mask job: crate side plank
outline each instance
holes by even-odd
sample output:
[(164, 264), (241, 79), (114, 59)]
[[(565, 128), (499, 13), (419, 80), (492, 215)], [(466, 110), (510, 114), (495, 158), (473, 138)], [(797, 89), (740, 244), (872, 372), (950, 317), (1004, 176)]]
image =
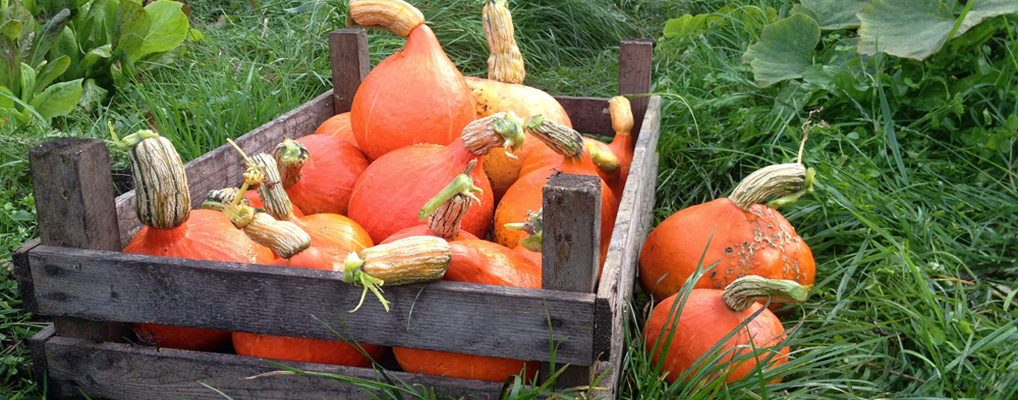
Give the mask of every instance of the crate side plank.
[(634, 155), (634, 162), (626, 186), (623, 202), (620, 206), (620, 216), (616, 223), (616, 233), (613, 237), (606, 263), (619, 266), (611, 271), (618, 274), (613, 276), (603, 277), (598, 296), (609, 301), (612, 314), (611, 325), (605, 330), (610, 331), (611, 339), (609, 359), (598, 365), (595, 375), (602, 378), (592, 396), (613, 399), (617, 397), (621, 365), (624, 349), (625, 324), (629, 318), (629, 303), (632, 299), (639, 254), (649, 229), (645, 216), (650, 214), (654, 206), (654, 199), (657, 177), (657, 164), (658, 154), (655, 149), (660, 133), (660, 98), (655, 96), (651, 98), (644, 122), (642, 133), (636, 144)]
[[(169, 349), (110, 343), (95, 343), (67, 338), (55, 337), (45, 344), (47, 362), (50, 367), (50, 381), (58, 383), (58, 399), (81, 398), (79, 389), (93, 399), (130, 400), (168, 399), (176, 396), (190, 400), (219, 400), (225, 398), (208, 387), (214, 388), (235, 399), (275, 400), (331, 398), (335, 399), (371, 399), (372, 395), (366, 390), (354, 385), (316, 376), (272, 375), (251, 379), (247, 378), (280, 370), (257, 358), (234, 355)], [(438, 388), (443, 394), (455, 397), (497, 398), (502, 383), (425, 376), (401, 372), (388, 372), (389, 377), (411, 384), (419, 384)], [(385, 381), (374, 369), (281, 361), (282, 364), (310, 372), (333, 374), (372, 381)]]
[[(330, 90), (297, 108), (239, 137), (235, 141), (249, 156), (259, 153), (269, 151), (285, 138), (298, 138), (313, 133), (321, 123), (333, 115), (332, 94)], [(203, 199), (209, 190), (233, 186), (240, 186), (245, 166), (241, 155), (230, 144), (225, 144), (185, 164), (189, 188), (193, 199)], [(125, 247), (133, 237), (142, 227), (135, 214), (134, 205), (134, 190), (117, 197), (116, 201), (118, 218), (120, 222), (120, 240), (121, 248)], [(193, 201), (193, 207), (200, 207), (202, 201)]]
[(351, 111), (353, 98), (359, 86), (371, 70), (368, 38), (366, 30), (360, 29), (338, 29), (329, 33), (329, 41), (330, 59), (333, 87), (334, 113), (339, 114)]
[(613, 136), (615, 133), (612, 127), (611, 118), (609, 108), (609, 99), (602, 98), (588, 97), (554, 96), (554, 97), (568, 114), (574, 130), (586, 134), (606, 135)]
[[(649, 93), (652, 85), (652, 58), (655, 42), (650, 39), (625, 39), (620, 43), (619, 70), (619, 78), (618, 95), (644, 94)], [(641, 126), (645, 118), (645, 113), (648, 107), (649, 98), (645, 96), (630, 99), (634, 119), (633, 134), (637, 139), (642, 130)]]
[(34, 289), (34, 285), (32, 281), (31, 271), (28, 259), (28, 252), (41, 244), (41, 240), (38, 237), (25, 243), (16, 249), (12, 254), (12, 260), (14, 275), (18, 285), (19, 294), (22, 301), (22, 308), (27, 311), (34, 313), (38, 313), (38, 307), (35, 301)]
[(49, 315), (63, 315), (120, 322), (150, 322), (199, 328), (333, 339), (335, 335), (322, 324), (321, 320), (341, 331), (340, 317), (355, 340), (376, 344), (532, 360), (548, 360), (548, 316), (556, 339), (567, 339), (557, 351), (559, 361), (590, 366), (595, 294), (588, 294), (442, 281), (415, 285), (384, 287), (386, 298), (392, 302), (391, 311), (386, 313), (379, 302), (369, 295), (360, 311), (348, 313), (360, 300), (361, 290), (341, 281), (341, 273), (250, 264), (242, 264), (39, 246), (29, 253), (40, 311)]

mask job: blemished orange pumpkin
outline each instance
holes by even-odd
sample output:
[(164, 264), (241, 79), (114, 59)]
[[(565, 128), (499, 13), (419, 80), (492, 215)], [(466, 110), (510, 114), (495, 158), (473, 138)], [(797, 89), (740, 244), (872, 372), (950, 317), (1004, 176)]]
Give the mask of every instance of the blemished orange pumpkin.
[[(651, 231), (642, 247), (639, 260), (641, 282), (645, 290), (657, 299), (662, 299), (678, 292), (684, 283), (695, 271), (702, 256), (704, 269), (718, 261), (717, 267), (707, 271), (696, 284), (697, 288), (722, 289), (737, 278), (748, 275), (758, 275), (766, 278), (794, 280), (804, 285), (813, 284), (815, 277), (815, 263), (810, 249), (787, 220), (775, 209), (758, 203), (776, 195), (801, 194), (811, 190), (812, 178), (801, 164), (792, 163), (769, 166), (755, 172), (742, 181), (729, 197), (686, 208), (669, 217)], [(775, 309), (781, 304), (773, 302)]]
[[(476, 118), (474, 100), (461, 73), (446, 55), (430, 27), (426, 25), (420, 12), (407, 3), (397, 0), (379, 0), (375, 1), (351, 1), (350, 16), (354, 23), (384, 28), (408, 38), (402, 50), (382, 61), (371, 71), (360, 85), (354, 97), (350, 116), (352, 128), (357, 143), (369, 159), (377, 160), (387, 153), (406, 146), (424, 143), (447, 145), (456, 140), (465, 126)], [(390, 12), (399, 8), (400, 13)]]
[[(240, 332), (233, 332), (232, 337), (236, 352), (240, 355), (264, 358), (365, 367), (371, 365), (373, 359), (378, 360), (384, 351), (384, 347), (360, 343), (360, 349), (346, 342), (307, 338), (278, 336)], [(313, 246), (311, 237), (295, 224), (289, 221), (277, 221), (268, 214), (261, 212), (255, 213), (253, 209), (243, 206), (227, 206), (223, 211), (236, 225), (242, 227), (245, 234), (279, 254), (282, 258), (272, 261), (272, 265), (332, 271), (336, 270), (336, 263)]]
[[(127, 253), (245, 263), (270, 263), (273, 257), (270, 251), (256, 244), (234, 228), (228, 219), (218, 212), (207, 210), (191, 210), (190, 194), (182, 161), (170, 142), (152, 131), (141, 131), (117, 141), (127, 147), (136, 183), (136, 214), (145, 227), (135, 235), (123, 251)], [(150, 324), (134, 324), (134, 329), (141, 340), (163, 347), (204, 351), (222, 351), (230, 349), (230, 332)]]
[[(733, 330), (739, 329), (718, 351), (716, 361), (717, 365), (730, 364), (726, 369), (725, 382), (732, 382), (747, 377), (757, 365), (758, 360), (770, 362), (769, 369), (787, 362), (788, 347), (776, 348), (784, 337), (785, 330), (779, 319), (768, 309), (760, 310), (763, 306), (757, 301), (766, 301), (769, 297), (775, 301), (802, 302), (806, 297), (810, 288), (787, 280), (771, 280), (755, 276), (746, 276), (731, 283), (724, 290), (710, 289), (694, 289), (690, 292), (676, 321), (678, 295), (672, 295), (655, 306), (643, 329), (644, 343), (655, 364), (660, 363), (667, 382), (675, 383), (682, 374), (692, 369), (690, 376), (696, 371), (696, 360), (709, 352), (712, 347), (719, 343)], [(761, 313), (741, 327), (739, 327), (757, 311)], [(767, 383), (777, 383), (782, 380), (779, 376)]]
[(345, 112), (329, 118), (324, 122), (315, 130), (314, 134), (320, 134), (338, 137), (345, 140), (359, 149), (351, 125), (349, 112)]
[(357, 147), (338, 137), (326, 135), (308, 135), (293, 141), (283, 141), (273, 151), (281, 176), (283, 186), (294, 207), (298, 208), (306, 215), (321, 213), (329, 213), (346, 215), (350, 196), (357, 179), (369, 165), (369, 161)]

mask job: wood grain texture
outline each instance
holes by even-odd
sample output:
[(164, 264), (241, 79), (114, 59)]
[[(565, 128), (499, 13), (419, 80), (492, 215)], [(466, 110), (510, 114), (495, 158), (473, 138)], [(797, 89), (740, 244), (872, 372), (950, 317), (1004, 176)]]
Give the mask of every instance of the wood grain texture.
[[(37, 208), (40, 245), (44, 245), (97, 250), (120, 250), (117, 214), (114, 204), (114, 189), (111, 176), (109, 152), (104, 141), (97, 139), (73, 138), (58, 138), (31, 149), (29, 156), (33, 185), (33, 192)], [(130, 327), (124, 324), (80, 319), (72, 316), (54, 318), (54, 325), (58, 335), (94, 340), (122, 341), (132, 335)], [(18, 279), (23, 282), (30, 280), (31, 284), (21, 289), (25, 297), (33, 298), (29, 303), (37, 302), (34, 277)]]
[(332, 75), (334, 112), (338, 114), (351, 111), (353, 98), (359, 86), (371, 70), (369, 49), (367, 33), (362, 29), (337, 29), (329, 33), (329, 45)]
[(41, 244), (41, 239), (35, 238), (23, 244), (12, 253), (12, 261), (14, 268), (14, 275), (18, 285), (20, 297), (22, 300), (22, 308), (27, 311), (34, 313), (38, 313), (38, 307), (35, 301), (34, 289), (34, 285), (32, 281), (31, 272), (27, 255), (30, 250)]
[[(48, 374), (48, 366), (46, 361), (45, 344), (48, 341), (55, 335), (55, 327), (51, 324), (45, 327), (30, 338), (28, 343), (32, 361), (32, 365), (31, 369), (32, 375), (32, 379), (36, 382), (44, 382)], [(54, 388), (54, 383), (48, 382), (47, 388)]]
[[(280, 370), (256, 358), (227, 354), (211, 353), (107, 343), (95, 344), (79, 340), (56, 337), (45, 343), (46, 361), (50, 368), (50, 382), (57, 383), (57, 399), (82, 399), (79, 389), (93, 399), (128, 400), (161, 400), (173, 398), (182, 398), (190, 400), (221, 400), (226, 398), (201, 383), (203, 383), (232, 398), (249, 400), (368, 399), (381, 394), (377, 391), (370, 391), (354, 384), (341, 382), (324, 377), (293, 375), (272, 375), (251, 379), (247, 378)], [(401, 372), (386, 372), (399, 385), (399, 379), (409, 385), (418, 384), (435, 388), (436, 393), (455, 398), (496, 399), (501, 388), (501, 383), (426, 376)], [(372, 369), (283, 361), (282, 364), (309, 372), (333, 374), (375, 382), (384, 380), (378, 372)]]
[[(299, 107), (239, 137), (234, 141), (249, 155), (269, 151), (285, 138), (299, 138), (312, 133), (323, 122), (334, 114), (332, 94), (330, 90)], [(240, 154), (230, 144), (225, 144), (185, 164), (188, 182), (192, 198), (203, 199), (209, 190), (241, 185), (245, 165)], [(132, 190), (116, 198), (116, 209), (120, 224), (120, 250), (128, 244), (130, 240), (142, 227), (135, 214), (134, 208), (135, 192)], [(197, 201), (192, 204), (195, 208), (200, 207), (201, 201)], [(105, 168), (109, 169), (108, 163)]]
[(590, 134), (614, 136), (609, 107), (609, 99), (585, 97), (554, 96), (569, 116), (574, 130), (584, 134)]
[(624, 351), (625, 322), (629, 319), (629, 303), (632, 299), (640, 249), (650, 229), (650, 218), (656, 191), (658, 153), (656, 149), (660, 134), (660, 122), (661, 100), (660, 96), (652, 96), (650, 100), (640, 135), (635, 145), (633, 161), (623, 195), (615, 228), (598, 291), (598, 299), (608, 302), (612, 317), (609, 325), (597, 326), (596, 331), (609, 331), (611, 339), (609, 357), (606, 361), (598, 364), (595, 376), (603, 376), (592, 396), (616, 399), (621, 364)]
[[(621, 42), (619, 60), (619, 80), (618, 95), (643, 94), (649, 93), (651, 88), (652, 68), (652, 58), (655, 41), (648, 39), (626, 39)], [(638, 138), (650, 98), (646, 97), (630, 98), (630, 102), (634, 119), (633, 135)]]
[(552, 176), (543, 189), (543, 249), (542, 253), (543, 267), (542, 288), (587, 293), (593, 292), (598, 277), (600, 248), (601, 180), (596, 176), (575, 175), (558, 173)]
[(532, 360), (549, 360), (549, 318), (556, 340), (567, 339), (557, 351), (558, 360), (579, 365), (591, 365), (594, 321), (595, 294), (579, 293), (441, 281), (427, 284), (385, 287), (385, 297), (392, 302), (390, 312), (385, 312), (379, 302), (369, 297), (357, 313), (348, 313), (360, 300), (361, 290), (341, 281), (342, 273), (261, 265), (232, 263), (39, 246), (28, 254), (41, 313), (49, 315), (129, 322), (146, 322), (209, 329), (328, 339), (337, 337), (323, 322), (342, 332), (341, 321), (355, 340), (373, 344)]

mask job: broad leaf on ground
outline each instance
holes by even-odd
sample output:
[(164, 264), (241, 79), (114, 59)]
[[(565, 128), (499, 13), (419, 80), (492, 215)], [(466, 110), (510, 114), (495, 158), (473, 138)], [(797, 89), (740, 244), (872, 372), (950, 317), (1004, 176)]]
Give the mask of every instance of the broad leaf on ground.
[(680, 40), (697, 35), (706, 30), (708, 26), (721, 19), (720, 16), (712, 14), (699, 14), (697, 15), (687, 14), (677, 18), (668, 20), (664, 26), (663, 34), (667, 39)]
[(82, 96), (82, 79), (77, 79), (73, 81), (58, 83), (50, 86), (32, 100), (30, 104), (42, 117), (48, 121), (54, 117), (70, 113), (78, 103)]
[(46, 63), (38, 72), (33, 92), (39, 92), (49, 85), (61, 75), (69, 66), (71, 62), (70, 57), (63, 55), (51, 62)]
[(70, 20), (70, 11), (65, 8), (58, 13), (50, 20), (46, 24), (41, 31), (37, 33), (26, 61), (33, 68), (45, 59), (46, 54), (57, 42), (59, 37)]
[[(895, 56), (921, 61), (940, 50), (947, 41), (958, 19), (941, 0), (874, 0), (857, 15), (860, 20), (858, 53), (873, 55), (878, 51)], [(1017, 12), (1018, 4), (1015, 0), (972, 0), (976, 1), (956, 31), (955, 37), (961, 35), (987, 18)]]
[(751, 65), (754, 73), (754, 78), (759, 86), (766, 87), (781, 81), (801, 77), (806, 70), (812, 67), (815, 50), (820, 38), (820, 29), (816, 21), (804, 14), (795, 14), (763, 28), (760, 41), (750, 47), (742, 57), (742, 61)]
[(859, 27), (860, 21), (855, 15), (871, 2), (871, 0), (801, 0), (802, 5), (815, 12), (821, 29), (826, 30), (833, 30)]

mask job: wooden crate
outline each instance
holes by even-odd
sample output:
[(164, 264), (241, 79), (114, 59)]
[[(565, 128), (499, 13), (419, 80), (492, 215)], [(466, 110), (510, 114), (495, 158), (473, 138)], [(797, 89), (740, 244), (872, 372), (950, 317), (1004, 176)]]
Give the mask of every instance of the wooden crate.
[[(557, 174), (544, 189), (545, 223), (543, 289), (529, 289), (443, 281), (385, 288), (392, 310), (386, 314), (379, 303), (367, 301), (357, 313), (347, 313), (359, 299), (360, 290), (342, 282), (339, 274), (314, 270), (125, 254), (119, 252), (141, 227), (133, 211), (133, 191), (113, 199), (108, 150), (101, 140), (60, 138), (33, 149), (30, 156), (41, 236), (21, 247), (14, 255), (18, 281), (26, 310), (54, 317), (54, 324), (34, 337), (31, 344), (37, 380), (46, 379), (48, 398), (140, 399), (223, 399), (209, 385), (236, 399), (371, 398), (361, 387), (322, 378), (286, 375), (244, 379), (277, 369), (258, 359), (239, 355), (166, 349), (137, 344), (128, 323), (149, 322), (198, 328), (329, 339), (337, 338), (323, 323), (342, 331), (340, 319), (354, 340), (366, 343), (542, 361), (548, 371), (550, 358), (549, 333), (558, 344), (555, 361), (572, 365), (555, 381), (558, 388), (589, 385), (591, 376), (603, 376), (590, 394), (615, 399), (623, 350), (623, 326), (633, 290), (638, 253), (649, 226), (654, 201), (661, 102), (657, 96), (632, 100), (637, 124), (635, 154), (600, 283), (595, 283), (598, 267), (600, 187), (596, 178)], [(370, 70), (366, 32), (343, 29), (329, 34), (335, 88), (236, 140), (248, 154), (268, 151), (285, 137), (304, 137), (333, 114), (348, 111), (356, 88)], [(211, 189), (239, 185), (243, 162), (233, 149), (224, 145), (186, 164), (191, 193), (202, 194)], [(620, 94), (649, 92), (652, 41), (625, 40), (620, 51)], [(580, 132), (612, 135), (607, 98), (557, 97)], [(391, 371), (393, 378), (434, 387), (445, 395), (496, 398), (502, 384)], [(283, 362), (298, 368), (373, 380), (379, 377), (376, 370), (306, 363)]]

